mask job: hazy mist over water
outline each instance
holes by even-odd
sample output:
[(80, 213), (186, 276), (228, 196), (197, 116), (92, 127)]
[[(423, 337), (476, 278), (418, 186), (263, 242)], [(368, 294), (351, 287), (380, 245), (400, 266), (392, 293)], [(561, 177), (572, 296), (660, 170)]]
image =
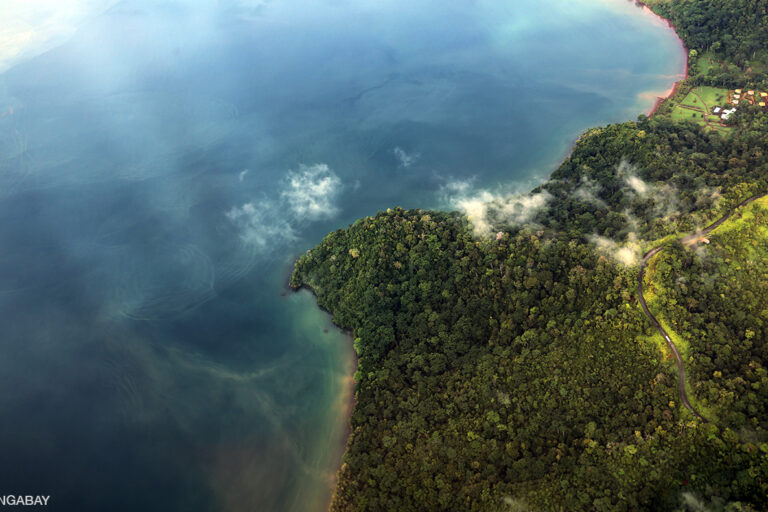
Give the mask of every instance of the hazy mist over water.
[(353, 368), (350, 344), (307, 293), (284, 293), (291, 261), (331, 231), (388, 206), (441, 207), (445, 188), (458, 181), (481, 187), (531, 188), (554, 168), (583, 128), (636, 117), (676, 80), (685, 60), (672, 33), (623, 0), (337, 1), (122, 1), (40, 2), (38, 11), (14, 0), (1, 7), (0, 86), (0, 410), (0, 493), (50, 495), (53, 510), (195, 510), (316, 511), (326, 507), (345, 434), (345, 395)]

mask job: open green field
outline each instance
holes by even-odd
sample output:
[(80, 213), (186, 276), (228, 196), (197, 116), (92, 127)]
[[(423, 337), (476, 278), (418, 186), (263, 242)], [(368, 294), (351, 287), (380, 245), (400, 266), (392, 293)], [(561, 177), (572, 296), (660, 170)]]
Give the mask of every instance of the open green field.
[(687, 106), (698, 109), (704, 109), (705, 105), (692, 90), (692, 91), (688, 93), (685, 97), (680, 103), (680, 105)]
[(704, 52), (706, 53), (700, 54), (695, 64), (696, 70), (699, 74), (706, 74), (713, 69), (720, 68), (721, 66), (720, 62), (713, 56), (711, 52)]
[[(711, 52), (705, 52), (700, 54), (693, 65), (697, 73), (701, 75), (707, 74), (711, 71), (727, 71), (737, 73), (742, 71), (738, 66), (731, 62), (725, 62), (720, 60)], [(763, 65), (768, 63), (768, 60), (757, 56), (754, 60), (755, 65)], [(750, 60), (750, 65), (753, 63)]]
[(727, 90), (708, 86), (702, 86), (696, 88), (691, 92), (696, 94), (708, 108), (710, 112), (714, 106), (726, 106), (727, 96)]
[(703, 116), (703, 111), (697, 111), (685, 108), (677, 104), (673, 109), (670, 115), (670, 118), (676, 121), (692, 121), (702, 125), (706, 125), (705, 118), (701, 117)]
[(683, 99), (673, 103), (670, 113), (668, 115), (672, 120), (679, 121), (690, 121), (718, 132), (723, 135), (728, 135), (733, 129), (723, 125), (719, 116), (711, 114), (712, 110), (715, 106), (727, 107), (727, 89), (705, 86), (694, 88), (683, 97)]

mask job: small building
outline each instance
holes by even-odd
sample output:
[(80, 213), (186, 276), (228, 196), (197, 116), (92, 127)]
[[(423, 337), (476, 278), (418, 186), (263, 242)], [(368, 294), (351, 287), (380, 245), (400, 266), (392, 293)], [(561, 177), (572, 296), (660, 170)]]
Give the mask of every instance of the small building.
[(724, 110), (720, 117), (724, 120), (726, 120), (737, 110), (734, 108), (730, 109), (728, 109)]
[(756, 93), (755, 92), (754, 90), (751, 90), (747, 91), (748, 96), (749, 95), (753, 95), (752, 96)]
[(732, 102), (734, 105), (738, 105), (739, 104), (739, 100), (733, 100)]
[(734, 94), (733, 98), (734, 97), (736, 99), (740, 99), (741, 97), (741, 95), (739, 94)]
[(761, 92), (759, 93), (762, 98), (764, 98), (768, 97), (768, 93), (764, 92)]
[(764, 101), (762, 101), (758, 103), (759, 106), (764, 107), (766, 106), (766, 102)]
[(717, 106), (713, 108), (713, 114), (719, 114), (723, 109), (721, 107)]
[(737, 94), (741, 94), (742, 93), (742, 89), (735, 89), (735, 91), (733, 91)]

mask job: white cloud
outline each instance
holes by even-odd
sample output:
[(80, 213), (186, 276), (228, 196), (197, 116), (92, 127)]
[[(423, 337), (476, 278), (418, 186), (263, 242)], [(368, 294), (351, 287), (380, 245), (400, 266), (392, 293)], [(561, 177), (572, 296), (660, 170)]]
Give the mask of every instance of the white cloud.
[(296, 238), (293, 227), (281, 214), (281, 208), (270, 201), (263, 201), (246, 203), (239, 207), (234, 207), (225, 215), (239, 227), (241, 239), (248, 245), (261, 249), (268, 248), (271, 243), (292, 240)]
[[(335, 201), (341, 188), (341, 179), (325, 164), (316, 164), (311, 166), (301, 165), (298, 171), (290, 171), (282, 184), (282, 188), (276, 196), (277, 200), (262, 199), (231, 208), (225, 215), (239, 228), (241, 239), (246, 243), (259, 249), (267, 249), (270, 245), (296, 239), (296, 231), (302, 222), (332, 217), (338, 212)], [(245, 169), (238, 175), (241, 182), (249, 170)]]
[(644, 182), (642, 179), (637, 176), (637, 168), (626, 160), (622, 158), (622, 159), (617, 167), (617, 176), (623, 178), (627, 186), (642, 198), (648, 197), (647, 196), (652, 187)]
[(573, 195), (577, 198), (583, 201), (594, 204), (601, 207), (606, 205), (604, 201), (599, 198), (598, 195), (601, 189), (601, 185), (597, 182), (592, 180), (583, 175), (581, 183), (575, 191)]
[(399, 147), (395, 147), (393, 152), (397, 159), (399, 164), (399, 167), (406, 168), (410, 167), (414, 162), (420, 158), (420, 154), (416, 153), (408, 154), (406, 151)]
[(537, 212), (546, 205), (552, 196), (546, 191), (534, 194), (529, 194), (493, 192), (487, 190), (473, 191), (471, 181), (457, 181), (448, 184), (443, 190), (445, 198), (452, 208), (457, 209), (465, 214), (472, 224), (475, 236), (482, 238), (486, 238), (496, 233), (497, 227), (512, 224), (523, 224), (530, 221)]
[(630, 232), (628, 241), (624, 243), (620, 244), (610, 239), (596, 235), (589, 237), (590, 241), (595, 244), (600, 252), (612, 258), (617, 262), (626, 266), (633, 266), (638, 264), (640, 260), (640, 253), (641, 247), (636, 238), (635, 234)]
[(280, 197), (286, 202), (297, 218), (304, 219), (313, 219), (328, 218), (334, 216), (338, 211), (334, 203), (341, 186), (341, 180), (329, 168), (327, 164), (317, 164), (310, 166), (301, 165), (298, 171), (289, 173), (286, 186)]
[(641, 198), (645, 198), (648, 194), (650, 187), (642, 180), (636, 176), (629, 176), (626, 178), (626, 182), (630, 187), (630, 188), (636, 192)]
[(622, 178), (631, 191), (641, 199), (649, 199), (653, 202), (655, 214), (662, 217), (667, 218), (674, 216), (679, 213), (679, 203), (678, 190), (672, 185), (663, 182), (647, 183), (637, 176), (637, 167), (622, 159), (617, 168), (617, 175)]
[(694, 512), (707, 512), (711, 509), (706, 504), (692, 493), (688, 492), (684, 492), (682, 496), (687, 510)]

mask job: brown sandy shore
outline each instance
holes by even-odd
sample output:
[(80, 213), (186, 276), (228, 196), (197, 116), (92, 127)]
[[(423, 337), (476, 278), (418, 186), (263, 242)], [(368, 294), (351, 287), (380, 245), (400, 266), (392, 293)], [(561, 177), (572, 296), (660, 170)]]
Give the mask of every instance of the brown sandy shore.
[[(633, 0), (641, 8), (645, 14), (659, 23), (663, 23), (677, 36), (681, 49), (684, 53), (685, 68), (681, 79), (674, 84), (664, 95), (657, 98), (654, 104), (647, 114), (649, 117), (653, 115), (663, 101), (675, 94), (681, 82), (688, 78), (688, 50), (683, 42), (679, 37), (673, 24), (668, 20), (656, 14), (643, 1)], [(354, 380), (351, 375), (341, 398), (347, 405), (342, 408), (343, 414), (343, 419), (347, 431), (343, 445), (339, 447), (336, 467), (341, 468), (344, 453), (351, 434), (351, 418), (356, 402), (355, 385)], [(330, 483), (330, 495), (322, 510), (329, 511), (334, 497), (338, 478), (336, 473)], [(358, 360), (357, 355), (352, 347), (354, 339), (354, 332), (343, 329), (349, 338), (349, 348), (352, 352), (353, 362), (353, 372), (357, 370)], [(286, 280), (286, 289), (295, 292), (305, 288), (317, 298), (315, 293), (310, 286), (306, 285), (293, 289)], [(295, 260), (288, 273), (289, 278), (295, 264)], [(320, 307), (329, 314), (331, 313)]]
[(685, 81), (689, 77), (688, 49), (678, 35), (676, 28), (671, 21), (658, 15), (644, 2), (640, 0), (633, 0), (637, 5), (641, 7), (645, 15), (664, 25), (675, 34), (678, 40), (684, 56), (685, 68), (680, 80), (675, 83), (663, 96), (659, 96), (652, 107), (646, 115), (650, 117), (655, 114), (661, 104), (667, 99), (673, 96), (677, 91), (681, 82)]
[[(353, 376), (358, 367), (358, 357), (353, 347), (355, 335), (353, 331), (339, 326), (332, 318), (332, 323), (341, 330), (348, 339), (347, 347), (352, 363), (351, 373), (344, 381), (345, 386), (342, 395), (339, 399), (339, 403), (345, 404), (341, 408), (338, 421), (345, 423), (345, 433), (343, 442), (338, 445), (334, 459), (336, 468), (341, 468), (343, 456), (346, 451), (346, 446), (351, 435), (351, 418), (356, 402), (355, 384)], [(286, 267), (283, 272), (284, 278), (284, 291), (282, 295), (298, 292), (303, 289), (311, 293), (317, 302), (317, 295), (310, 285), (305, 284), (294, 289), (290, 284), (290, 279), (298, 258), (291, 260), (290, 266)], [(317, 507), (318, 512), (329, 510), (334, 497), (338, 475), (337, 470), (329, 480), (329, 486), (328, 499), (322, 505)], [(332, 317), (332, 313), (318, 304), (320, 309)]]
[[(345, 381), (345, 387), (341, 401), (345, 404), (341, 409), (339, 421), (344, 421), (346, 432), (343, 443), (338, 448), (337, 456), (335, 457), (337, 468), (341, 468), (343, 456), (346, 451), (346, 446), (352, 433), (351, 424), (351, 418), (356, 402), (355, 384), (353, 376), (358, 367), (358, 357), (353, 347), (353, 344), (355, 336), (353, 331), (344, 328), (333, 322), (338, 327), (342, 330), (349, 339), (348, 348), (352, 355), (352, 373)], [(333, 500), (338, 479), (338, 474), (336, 471), (329, 482), (330, 488), (329, 498), (321, 510), (318, 506), (318, 510), (329, 511)], [(302, 289), (307, 289), (314, 297), (317, 302), (317, 295), (310, 285), (303, 284), (302, 286), (294, 289), (288, 285), (289, 288), (297, 292)], [(319, 308), (332, 316), (332, 313), (318, 304)]]

